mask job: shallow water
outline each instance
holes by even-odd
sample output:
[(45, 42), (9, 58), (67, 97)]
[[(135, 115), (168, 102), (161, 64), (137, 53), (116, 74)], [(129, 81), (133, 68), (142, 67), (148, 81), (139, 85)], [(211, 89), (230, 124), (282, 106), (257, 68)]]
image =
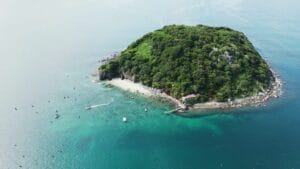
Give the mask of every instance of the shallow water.
[[(34, 169), (49, 168), (66, 169), (70, 168), (87, 169), (138, 169), (142, 168), (149, 169), (193, 169), (198, 168), (213, 169), (217, 168), (236, 169), (265, 169), (300, 168), (300, 110), (299, 98), (300, 94), (300, 59), (299, 4), (296, 0), (276, 1), (214, 0), (162, 1), (138, 1), (134, 0), (112, 1), (30, 1), (22, 2), (4, 0), (0, 2), (0, 79), (0, 168), (27, 168)], [(125, 48), (128, 44), (142, 35), (167, 24), (204, 24), (218, 26), (228, 26), (244, 32), (263, 56), (267, 58), (285, 83), (283, 97), (271, 100), (265, 107), (236, 109), (209, 116), (190, 118), (163, 114), (172, 107), (167, 104), (140, 96), (129, 99), (132, 94), (115, 88), (107, 88), (100, 84), (93, 83), (90, 74), (96, 70), (100, 60), (111, 53)], [(85, 110), (85, 106), (99, 105), (90, 110)], [(122, 120), (123, 115), (129, 119), (125, 125)], [(54, 119), (57, 112), (61, 117)], [(148, 112), (143, 111), (147, 108)]]

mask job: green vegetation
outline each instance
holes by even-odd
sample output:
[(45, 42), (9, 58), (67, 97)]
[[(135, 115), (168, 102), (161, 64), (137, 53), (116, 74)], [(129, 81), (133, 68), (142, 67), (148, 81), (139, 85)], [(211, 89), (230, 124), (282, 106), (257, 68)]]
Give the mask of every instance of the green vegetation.
[(171, 25), (147, 34), (133, 43), (117, 57), (104, 64), (99, 69), (102, 74), (102, 79), (109, 79), (115, 77), (132, 76), (137, 81), (142, 83), (147, 86), (161, 89), (165, 92), (177, 98), (191, 94), (197, 94), (196, 98), (189, 100), (193, 103), (211, 100), (223, 101), (240, 97), (251, 96), (269, 87), (271, 79), (271, 73), (268, 66), (244, 34), (225, 27), (210, 27), (201, 25), (195, 26)]

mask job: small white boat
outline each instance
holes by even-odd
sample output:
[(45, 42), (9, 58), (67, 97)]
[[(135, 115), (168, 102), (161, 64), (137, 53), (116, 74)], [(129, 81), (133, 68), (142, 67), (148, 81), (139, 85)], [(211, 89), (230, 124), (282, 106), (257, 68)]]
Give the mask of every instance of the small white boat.
[(127, 122), (127, 118), (125, 117), (123, 117), (122, 120), (124, 123)]

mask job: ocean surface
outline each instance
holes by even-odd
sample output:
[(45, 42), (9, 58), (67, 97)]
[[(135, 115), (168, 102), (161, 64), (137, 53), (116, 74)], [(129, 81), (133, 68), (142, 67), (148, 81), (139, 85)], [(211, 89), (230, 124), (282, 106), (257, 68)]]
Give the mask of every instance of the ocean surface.
[[(65, 1), (54, 0), (34, 1), (0, 0), (0, 7), (0, 169), (30, 169), (218, 169), (300, 169), (300, 28), (300, 2), (296, 0), (182, 0), (174, 1), (148, 0), (106, 0)], [(184, 24), (193, 25), (202, 24), (214, 26), (227, 26), (245, 33), (260, 53), (268, 60), (284, 82), (282, 98), (273, 99), (264, 106), (256, 108), (252, 107), (218, 112), (214, 115), (191, 118), (164, 114), (171, 106), (164, 103), (92, 82), (95, 77), (91, 76), (99, 65), (98, 61), (123, 48), (144, 34), (168, 24)], [(122, 116), (127, 116), (128, 123), (122, 123)], [(86, 106), (93, 106), (93, 110), (85, 110)]]

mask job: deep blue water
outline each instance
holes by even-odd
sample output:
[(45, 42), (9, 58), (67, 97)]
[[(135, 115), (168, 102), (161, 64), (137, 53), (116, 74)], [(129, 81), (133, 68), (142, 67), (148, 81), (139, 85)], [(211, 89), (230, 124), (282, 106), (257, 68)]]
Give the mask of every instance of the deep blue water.
[[(300, 169), (300, 46), (300, 3), (295, 0), (277, 1), (215, 0), (143, 1), (132, 0), (116, 1), (45, 1), (41, 2), (27, 1), (21, 2), (4, 0), (0, 2), (0, 60), (0, 168), (61, 169), (202, 169)], [(285, 83), (283, 96), (277, 99), (272, 99), (265, 107), (236, 109), (224, 112), (218, 112), (214, 115), (190, 118), (172, 115), (168, 116), (162, 113), (172, 108), (167, 104), (140, 96), (130, 99), (133, 94), (114, 88), (108, 88), (100, 84), (93, 83), (91, 75), (98, 67), (98, 60), (114, 52), (125, 48), (128, 44), (147, 32), (157, 29), (167, 24), (203, 24), (215, 26), (228, 26), (245, 33), (253, 43), (262, 56), (266, 57)], [(108, 104), (86, 111), (86, 105)], [(125, 125), (122, 120), (123, 115), (129, 119)], [(56, 109), (60, 115), (60, 119), (55, 119)], [(149, 111), (145, 112), (145, 106)]]

